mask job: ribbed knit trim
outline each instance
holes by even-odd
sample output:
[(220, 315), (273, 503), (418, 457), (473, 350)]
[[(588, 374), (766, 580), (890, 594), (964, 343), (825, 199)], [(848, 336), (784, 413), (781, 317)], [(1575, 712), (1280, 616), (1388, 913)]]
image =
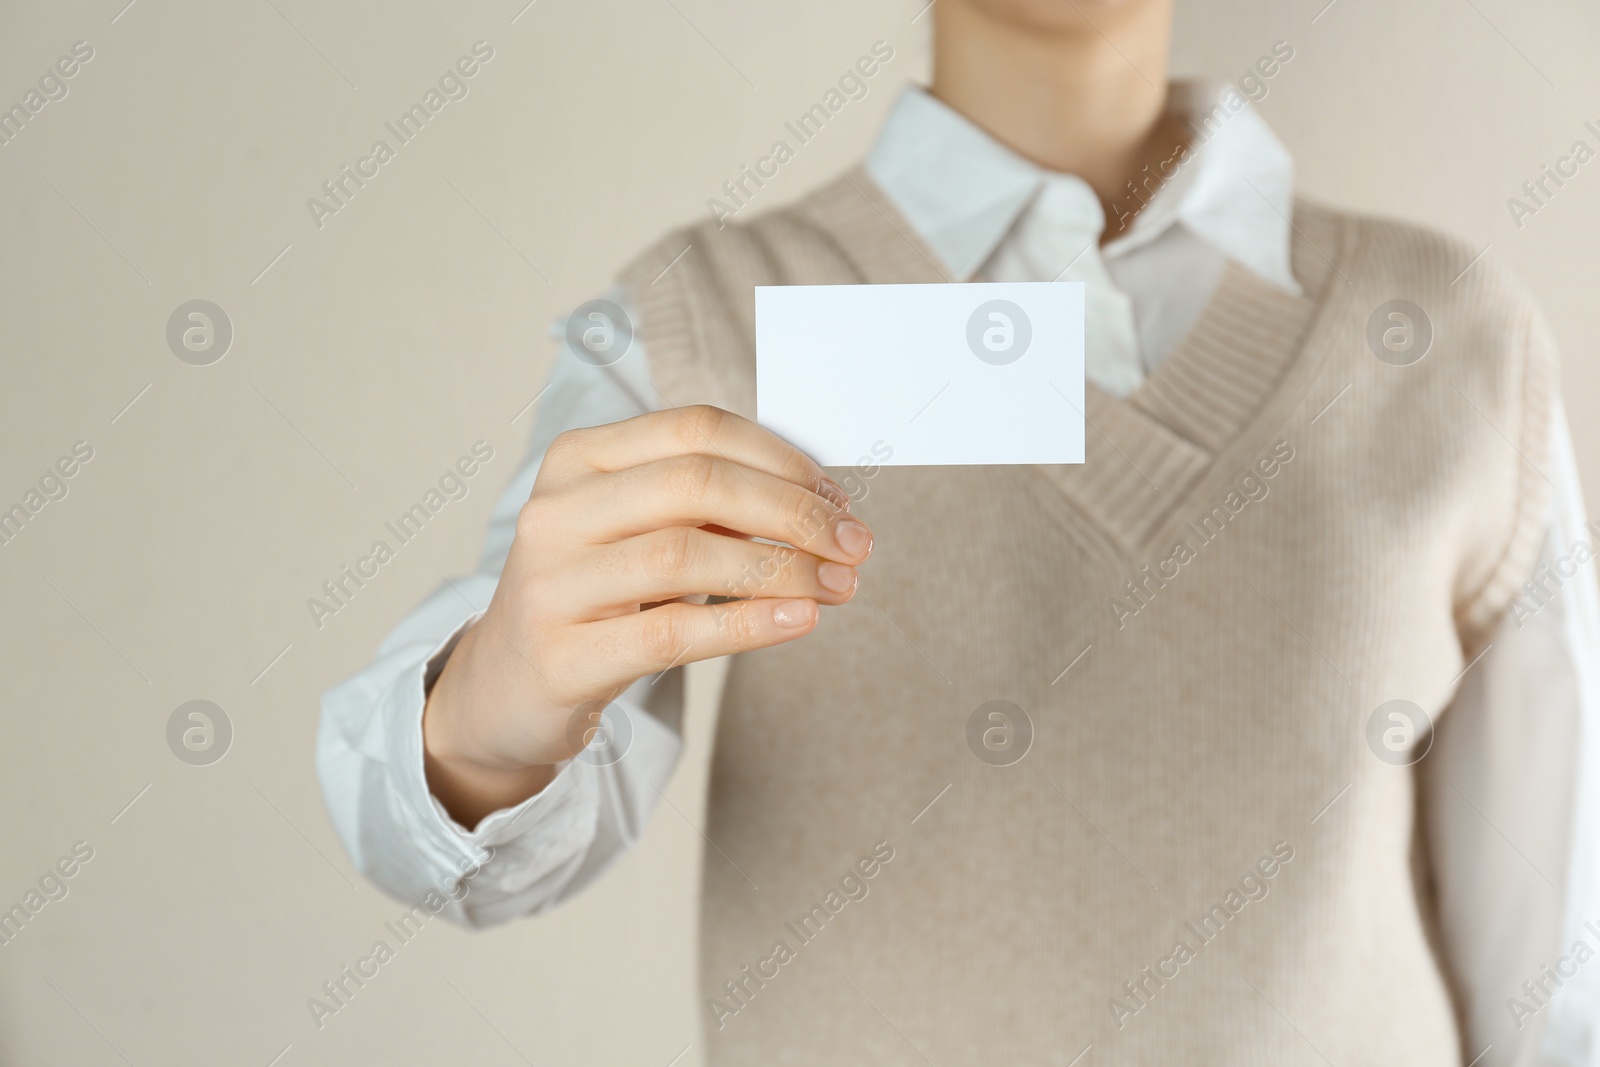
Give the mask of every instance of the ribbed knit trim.
[(688, 282), (689, 275), (704, 271), (692, 232), (674, 232), (642, 254), (619, 275), (619, 283), (628, 294), (639, 319), (636, 336), (650, 355), (650, 383), (663, 407), (676, 407), (696, 401), (723, 403), (725, 397), (707, 398), (701, 390), (721, 386), (720, 376), (708, 373), (706, 349), (696, 332), (696, 324), (707, 319), (696, 311), (702, 286)]
[(1326, 294), (1330, 277), (1337, 278), (1335, 263), (1322, 257), (1341, 254), (1335, 222), (1321, 210), (1302, 205), (1297, 210), (1297, 233), (1293, 243), (1293, 265), (1304, 292), (1297, 297), (1267, 283), (1231, 260), (1211, 301), (1176, 348), (1130, 398), (1130, 402), (1207, 451), (1218, 452), (1235, 436), (1240, 423), (1254, 415), (1277, 386), (1284, 370), (1299, 351), (1309, 327)]
[(1555, 344), (1541, 315), (1530, 307), (1520, 326), (1522, 338), (1520, 425), (1504, 432), (1514, 443), (1520, 457), (1517, 506), (1505, 545), (1480, 589), (1458, 607), (1456, 620), (1467, 659), (1473, 659), (1485, 647), (1511, 602), (1522, 594), (1522, 586), (1534, 569), (1547, 529), (1547, 500), (1551, 488), (1544, 472), (1549, 457), (1554, 407), (1560, 394), (1559, 367)]
[(1088, 391), (1086, 463), (1075, 467), (1046, 467), (1038, 470), (1103, 524), (1125, 552), (1137, 553), (1157, 537), (1175, 508), (1251, 426), (1270, 416), (1273, 397), (1280, 393), (1333, 289), (1344, 285), (1338, 264), (1350, 253), (1335, 217), (1317, 207), (1298, 206), (1293, 260), (1303, 294), (1296, 296), (1272, 287), (1238, 264), (1229, 262), (1214, 295), (1195, 324), (1153, 374), (1124, 401), (1093, 388)]
[(855, 265), (865, 280), (874, 283), (937, 283), (954, 281), (938, 257), (903, 216), (863, 166), (856, 168), (804, 198), (793, 210), (812, 221), (833, 237), (842, 253)]
[(1086, 392), (1086, 462), (1080, 466), (1060, 466), (1040, 470), (1102, 523), (1126, 551), (1147, 541), (1170, 506), (1170, 501), (1204, 473), (1214, 457), (1135, 408), (1097, 389)]

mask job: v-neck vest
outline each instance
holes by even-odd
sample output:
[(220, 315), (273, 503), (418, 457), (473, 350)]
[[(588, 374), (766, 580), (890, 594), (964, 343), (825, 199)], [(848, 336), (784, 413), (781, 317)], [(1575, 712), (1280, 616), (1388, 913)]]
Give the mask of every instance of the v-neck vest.
[[(1210, 304), (1170, 356), (1126, 399), (1087, 389), (1085, 464), (1055, 467), (897, 467), (873, 457), (837, 474), (877, 538), (857, 596), (800, 641), (734, 658), (718, 715), (705, 837), (700, 970), (706, 1061), (723, 1064), (1071, 1064), (1088, 1047), (1094, 1064), (1461, 1064), (1447, 960), (1440, 955), (1418, 801), (1430, 733), (1532, 565), (1543, 529), (1545, 449), (1557, 371), (1548, 333), (1521, 289), (1466, 248), (1424, 230), (1297, 203), (1292, 264), (1303, 295), (1289, 295), (1231, 264)], [(746, 224), (680, 230), (647, 251), (624, 274), (664, 405), (716, 404), (755, 418), (754, 285), (951, 282), (935, 256), (860, 168), (793, 205)], [(1408, 322), (1423, 358), (1404, 365), (1380, 342)]]

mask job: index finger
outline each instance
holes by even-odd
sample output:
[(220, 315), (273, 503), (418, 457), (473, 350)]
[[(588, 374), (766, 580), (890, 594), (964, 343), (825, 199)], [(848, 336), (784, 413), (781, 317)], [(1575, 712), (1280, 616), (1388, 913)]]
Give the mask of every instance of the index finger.
[(754, 422), (712, 405), (693, 405), (648, 413), (620, 422), (573, 432), (572, 442), (582, 461), (593, 470), (609, 473), (686, 454), (706, 454), (770, 474), (817, 493), (846, 511), (851, 503), (848, 494), (809, 456)]

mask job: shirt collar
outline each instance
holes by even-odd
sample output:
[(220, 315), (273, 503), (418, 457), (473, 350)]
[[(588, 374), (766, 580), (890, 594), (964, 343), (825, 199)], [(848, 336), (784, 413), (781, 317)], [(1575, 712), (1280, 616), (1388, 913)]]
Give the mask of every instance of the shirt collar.
[[(1186, 116), (1194, 132), (1189, 159), (1174, 168), (1124, 234), (1103, 250), (1108, 259), (1152, 241), (1178, 223), (1269, 283), (1294, 294), (1300, 291), (1290, 265), (1290, 218), (1293, 208), (1293, 163), (1288, 151), (1233, 86), (1175, 81), (1170, 104)], [(914, 85), (903, 92), (866, 160), (869, 173), (958, 280), (968, 280), (983, 266), (1051, 174), (1003, 145), (973, 123)]]

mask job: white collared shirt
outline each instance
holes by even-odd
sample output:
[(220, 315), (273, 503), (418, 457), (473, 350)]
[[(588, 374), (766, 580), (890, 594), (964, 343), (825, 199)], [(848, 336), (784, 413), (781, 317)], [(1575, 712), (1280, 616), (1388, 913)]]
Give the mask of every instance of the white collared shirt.
[[(1426, 838), (1440, 895), (1440, 935), (1466, 1020), (1469, 1058), (1492, 1042), (1496, 1052), (1482, 1063), (1599, 1064), (1600, 963), (1563, 980), (1524, 1031), (1515, 1028), (1505, 1002), (1561, 959), (1580, 938), (1600, 944), (1581, 924), (1600, 919), (1600, 861), (1594, 813), (1600, 809), (1600, 600), (1586, 568), (1523, 627), (1505, 621), (1490, 648), (1465, 675), (1449, 714), (1457, 723), (1431, 759), (1443, 788), (1429, 798)], [(544, 910), (581, 889), (637, 841), (680, 752), (681, 670), (636, 683), (619, 701), (634, 733), (626, 758), (605, 765), (569, 760), (540, 795), (488, 817), (469, 833), (429, 794), (423, 772), (421, 718), (427, 684), (460, 633), (488, 605), (546, 446), (565, 429), (620, 421), (656, 407), (644, 351), (637, 344), (627, 358), (604, 369), (562, 352), (537, 419), (529, 456), (496, 508), (477, 573), (446, 585), (398, 625), (370, 666), (326, 694), (316, 756), (325, 798), (336, 828), (357, 866), (393, 894), (415, 900), (430, 888), (451, 888), (487, 846), (495, 853), (448, 915), (479, 926)], [(1039, 169), (919, 89), (905, 91), (866, 162), (874, 179), (957, 280), (1083, 280), (1089, 291), (1090, 381), (1111, 393), (1127, 394), (1165, 357), (1210, 298), (1229, 259), (1288, 292), (1299, 290), (1289, 265), (1293, 170), (1287, 151), (1253, 110), (1221, 104), (1210, 90), (1180, 84), (1173, 93), (1176, 106), (1210, 113), (1188, 160), (1163, 169), (1127, 232), (1099, 245), (1105, 221), (1098, 199), (1080, 179)], [(1540, 567), (1568, 558), (1580, 542), (1591, 543), (1564, 418), (1558, 410), (1550, 474), (1556, 485)], [(1554, 851), (1524, 848), (1529, 827), (1557, 828)]]
[(1112, 238), (1099, 246), (1107, 223), (1096, 193), (1079, 176), (1047, 171), (1019, 155), (923, 91), (904, 92), (866, 162), (868, 172), (940, 258), (955, 281), (1082, 281), (1086, 288), (1086, 370), (1089, 381), (1116, 396), (1127, 396), (1163, 360), (1212, 296), (1230, 258), (1286, 293), (1301, 292), (1289, 264), (1293, 185), (1292, 157), (1259, 116), (1246, 105), (1234, 111), (1221, 102), (1222, 90), (1184, 82), (1173, 87), (1171, 105), (1187, 116), (1216, 107), (1214, 122), (1196, 127), (1194, 148), (1149, 170), (1149, 179), (1117, 199)]

